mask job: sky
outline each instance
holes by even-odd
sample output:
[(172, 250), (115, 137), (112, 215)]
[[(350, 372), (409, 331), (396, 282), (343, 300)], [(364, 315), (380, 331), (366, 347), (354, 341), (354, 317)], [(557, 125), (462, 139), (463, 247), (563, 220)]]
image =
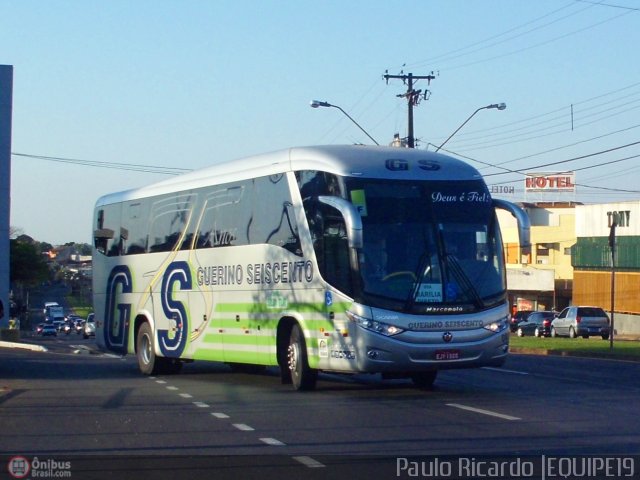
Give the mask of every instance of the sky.
[[(441, 150), (470, 162), (484, 175), (489, 186), (508, 191), (494, 195), (514, 201), (565, 200), (593, 203), (640, 200), (640, 0), (267, 0), (0, 0), (0, 64), (13, 66), (13, 106), (10, 223), (14, 230), (55, 245), (69, 242), (90, 243), (94, 202), (102, 195), (154, 183), (175, 174), (258, 153), (305, 145), (371, 143), (370, 139), (336, 108), (309, 108), (313, 98), (339, 106), (381, 144), (391, 143), (394, 134), (407, 135), (407, 102), (399, 96), (408, 89), (401, 80), (384, 81), (383, 74), (434, 75), (433, 81), (419, 80), (413, 86), (426, 94), (413, 111), (417, 148), (433, 150), (473, 114), (471, 118)], [(524, 195), (524, 172), (558, 172), (575, 171), (576, 193), (555, 198)], [(504, 101), (506, 110), (476, 109)]]

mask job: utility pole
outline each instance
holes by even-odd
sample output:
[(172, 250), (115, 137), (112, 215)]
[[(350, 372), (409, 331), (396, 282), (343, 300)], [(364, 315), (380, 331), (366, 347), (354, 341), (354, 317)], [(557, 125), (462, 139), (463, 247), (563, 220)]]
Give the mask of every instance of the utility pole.
[(403, 97), (407, 99), (408, 107), (408, 127), (407, 148), (415, 148), (415, 141), (413, 125), (413, 107), (418, 105), (421, 99), (427, 99), (429, 91), (414, 90), (414, 81), (421, 80), (427, 80), (429, 86), (431, 80), (436, 79), (433, 74), (421, 76), (415, 76), (411, 73), (405, 74), (402, 72), (397, 75), (390, 75), (387, 70), (383, 76), (388, 85), (389, 79), (401, 79), (406, 86), (407, 84), (407, 90), (405, 93), (397, 95), (397, 97)]
[(613, 349), (614, 335), (615, 325), (614, 321), (615, 299), (615, 263), (616, 241), (616, 233), (617, 221), (613, 219), (613, 222), (610, 228), (609, 243), (611, 250), (611, 320), (609, 337), (610, 343), (610, 349)]
[(10, 286), (9, 262), (10, 246), (9, 236), (10, 224), (10, 189), (11, 155), (12, 112), (13, 90), (13, 65), (0, 65), (0, 330), (7, 327), (10, 314), (9, 292)]

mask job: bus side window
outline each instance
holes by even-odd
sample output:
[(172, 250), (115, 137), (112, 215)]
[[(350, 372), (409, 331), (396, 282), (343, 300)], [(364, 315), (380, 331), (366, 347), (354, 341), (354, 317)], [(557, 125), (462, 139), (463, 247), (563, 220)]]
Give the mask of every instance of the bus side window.
[(239, 230), (238, 225), (247, 220), (244, 208), (247, 185), (241, 184), (234, 184), (208, 193), (205, 199), (202, 216), (196, 231), (195, 249), (212, 248), (243, 245), (247, 243), (245, 238), (239, 238)]
[(303, 256), (297, 227), (289, 190), (285, 175), (257, 178), (254, 185), (253, 221), (250, 226), (252, 243), (265, 243), (281, 247), (298, 256)]
[(96, 219), (96, 228), (94, 231), (94, 246), (97, 252), (109, 256), (116, 256), (120, 255), (120, 205), (108, 205), (98, 211)]
[(329, 283), (346, 294), (353, 295), (352, 288), (348, 241), (345, 222), (341, 214), (335, 209), (327, 205), (321, 205), (315, 202), (308, 202), (305, 206), (314, 248), (316, 255), (320, 272), (323, 278)]
[(147, 239), (147, 230), (150, 200), (146, 199), (133, 201), (123, 208), (123, 226), (127, 231), (126, 246), (123, 246), (123, 254), (130, 255), (146, 253)]
[(185, 234), (185, 230), (189, 227), (193, 206), (193, 197), (190, 193), (185, 195), (161, 197), (151, 205), (151, 222), (149, 226), (149, 252), (155, 252), (170, 251), (182, 245), (178, 245)]

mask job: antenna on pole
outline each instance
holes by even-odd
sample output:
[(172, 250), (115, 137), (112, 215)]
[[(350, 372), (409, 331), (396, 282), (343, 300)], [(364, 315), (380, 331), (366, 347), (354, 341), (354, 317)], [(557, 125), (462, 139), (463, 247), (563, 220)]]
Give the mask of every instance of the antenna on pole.
[(389, 79), (401, 79), (406, 86), (407, 84), (407, 90), (405, 93), (397, 95), (399, 97), (403, 97), (407, 99), (408, 109), (408, 125), (407, 148), (415, 148), (415, 141), (413, 123), (413, 107), (418, 105), (421, 100), (426, 100), (429, 94), (429, 90), (414, 90), (414, 81), (421, 80), (427, 80), (429, 86), (431, 80), (436, 79), (432, 71), (430, 75), (414, 75), (411, 73), (406, 74), (402, 71), (397, 75), (389, 75), (387, 70), (383, 76), (388, 85)]

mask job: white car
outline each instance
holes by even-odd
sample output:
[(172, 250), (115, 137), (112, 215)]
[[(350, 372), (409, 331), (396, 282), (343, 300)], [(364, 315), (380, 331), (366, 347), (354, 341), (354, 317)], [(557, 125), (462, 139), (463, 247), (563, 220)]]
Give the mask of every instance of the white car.
[(95, 328), (94, 313), (90, 313), (87, 318), (84, 325), (83, 332), (83, 338), (87, 339), (91, 336), (95, 336)]

